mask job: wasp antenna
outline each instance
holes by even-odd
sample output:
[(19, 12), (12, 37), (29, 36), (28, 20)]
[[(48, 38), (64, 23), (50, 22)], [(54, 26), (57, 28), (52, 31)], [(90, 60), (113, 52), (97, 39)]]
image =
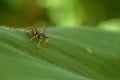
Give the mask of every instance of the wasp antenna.
[(29, 25), (35, 28), (37, 28), (31, 21), (27, 21), (27, 25)]
[(45, 33), (46, 31), (47, 24), (44, 22), (43, 31), (41, 32)]

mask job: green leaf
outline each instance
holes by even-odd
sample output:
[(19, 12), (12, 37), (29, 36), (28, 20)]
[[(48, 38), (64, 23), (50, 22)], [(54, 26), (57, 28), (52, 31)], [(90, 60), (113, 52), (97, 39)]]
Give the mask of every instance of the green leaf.
[(24, 32), (24, 29), (15, 29), (4, 27), (0, 27), (0, 80), (119, 80), (120, 78), (119, 73), (120, 75), (120, 63), (119, 65), (120, 59), (120, 53), (119, 49), (120, 43), (120, 33), (107, 32), (105, 31), (89, 28), (49, 28), (47, 32), (47, 35), (53, 38), (50, 38), (49, 43), (45, 48), (41, 46), (38, 50), (37, 45), (38, 41), (36, 40), (29, 42), (28, 41), (31, 37)]

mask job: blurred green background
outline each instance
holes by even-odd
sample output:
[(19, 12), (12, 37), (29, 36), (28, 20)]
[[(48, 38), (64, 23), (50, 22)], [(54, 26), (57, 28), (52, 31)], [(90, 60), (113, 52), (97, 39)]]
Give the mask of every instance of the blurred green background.
[[(78, 80), (88, 80), (89, 77), (92, 80), (120, 80), (120, 37), (119, 39), (120, 33), (120, 0), (0, 0), (0, 57), (0, 65), (1, 63), (0, 69), (1, 73), (0, 74), (0, 80), (39, 80)], [(32, 38), (23, 32), (24, 29), (15, 29), (20, 28), (34, 26), (42, 27), (45, 21), (49, 28), (47, 33), (50, 40), (48, 46), (47, 44), (45, 49), (41, 46), (38, 50), (37, 46), (39, 41), (31, 41), (31, 43), (27, 42)], [(6, 28), (5, 26), (14, 27), (13, 29)], [(111, 31), (117, 31), (119, 32), (109, 32)], [(82, 28), (75, 28), (77, 27), (84, 27)], [(66, 28), (60, 28), (62, 27), (68, 27)], [(83, 28), (87, 26), (89, 28)], [(97, 27), (99, 29), (93, 29)], [(104, 30), (98, 30), (102, 28)], [(104, 31), (109, 29), (110, 31)], [(82, 77), (86, 79), (81, 79)], [(68, 71), (68, 73), (65, 72)]]
[(115, 31), (119, 31), (120, 29), (120, 1), (118, 0), (0, 0), (0, 25), (3, 25), (13, 27), (24, 27), (34, 25), (42, 25), (45, 21), (49, 26), (53, 26), (70, 27), (82, 27), (86, 26), (91, 27), (95, 27)]

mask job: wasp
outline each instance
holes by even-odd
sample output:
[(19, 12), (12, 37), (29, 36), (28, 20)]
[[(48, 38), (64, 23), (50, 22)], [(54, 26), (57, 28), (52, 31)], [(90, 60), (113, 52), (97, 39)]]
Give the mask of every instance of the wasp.
[(46, 24), (44, 24), (42, 32), (39, 31), (37, 27), (32, 27), (25, 30), (26, 33), (32, 36), (32, 37), (29, 41), (29, 42), (33, 40), (33, 39), (37, 39), (38, 41), (38, 45), (37, 46), (39, 49), (42, 42), (44, 47), (45, 47), (48, 42), (48, 38), (45, 33), (46, 33)]

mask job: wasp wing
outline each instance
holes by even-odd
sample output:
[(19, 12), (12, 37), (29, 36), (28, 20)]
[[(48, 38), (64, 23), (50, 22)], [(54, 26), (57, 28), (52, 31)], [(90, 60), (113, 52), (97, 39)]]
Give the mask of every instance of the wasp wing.
[(43, 31), (41, 32), (45, 33), (46, 31), (47, 24), (45, 22), (43, 26)]

